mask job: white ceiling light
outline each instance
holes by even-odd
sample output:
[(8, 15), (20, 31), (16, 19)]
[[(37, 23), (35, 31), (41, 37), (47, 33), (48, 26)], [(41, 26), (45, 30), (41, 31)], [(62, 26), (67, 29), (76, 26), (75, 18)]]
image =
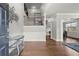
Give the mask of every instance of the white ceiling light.
[(37, 10), (35, 6), (32, 6), (31, 11), (33, 13), (35, 13)]
[(32, 6), (32, 9), (36, 9), (36, 7), (34, 6)]

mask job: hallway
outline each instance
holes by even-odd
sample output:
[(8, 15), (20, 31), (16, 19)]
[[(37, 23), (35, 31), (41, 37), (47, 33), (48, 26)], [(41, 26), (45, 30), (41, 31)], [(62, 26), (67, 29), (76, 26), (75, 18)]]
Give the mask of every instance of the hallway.
[[(23, 56), (79, 56), (79, 52), (74, 51), (79, 48), (79, 45), (73, 45), (75, 50), (72, 49), (66, 46), (66, 43), (75, 43), (79, 44), (79, 14), (79, 4), (77, 4), (71, 3), (73, 4), (68, 3), (64, 4), (65, 3), (54, 3), (56, 4), (52, 3), (0, 3), (0, 56), (20, 56), (18, 55)], [(64, 43), (63, 36), (64, 29), (68, 30), (67, 31), (67, 36), (70, 37), (74, 38), (78, 38), (77, 40), (68, 38), (67, 39)], [(76, 49), (75, 47), (77, 47)]]
[(22, 53), (21, 52), (21, 56), (79, 56), (79, 53), (66, 46), (60, 42), (57, 42), (51, 39), (47, 39), (47, 41), (46, 42), (38, 41), (25, 42), (24, 45), (24, 49)]

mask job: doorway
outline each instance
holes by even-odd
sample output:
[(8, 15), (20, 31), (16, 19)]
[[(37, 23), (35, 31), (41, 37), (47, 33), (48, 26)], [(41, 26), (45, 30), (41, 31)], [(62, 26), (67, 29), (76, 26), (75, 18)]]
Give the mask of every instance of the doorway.
[(79, 33), (78, 35), (79, 31), (79, 19), (78, 21), (79, 17), (78, 19), (74, 19), (63, 23), (63, 31), (64, 29), (63, 34), (63, 40), (66, 46), (67, 46), (73, 49), (78, 52), (79, 52)]
[(63, 22), (63, 41), (66, 43), (75, 43), (79, 41), (78, 39), (77, 41), (78, 37), (78, 31), (79, 33), (78, 28), (78, 24), (79, 20), (73, 19), (75, 20), (71, 20), (69, 21)]

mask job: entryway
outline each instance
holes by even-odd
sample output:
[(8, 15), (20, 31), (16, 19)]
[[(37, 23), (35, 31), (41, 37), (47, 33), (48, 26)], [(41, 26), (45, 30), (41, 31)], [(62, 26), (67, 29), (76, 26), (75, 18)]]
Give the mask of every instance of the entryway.
[(73, 49), (78, 52), (79, 52), (79, 36), (78, 38), (79, 34), (78, 36), (79, 30), (78, 32), (79, 27), (78, 29), (79, 21), (78, 19), (79, 19), (79, 18), (74, 18), (70, 18), (70, 20), (63, 23), (63, 40), (66, 46), (67, 46)]

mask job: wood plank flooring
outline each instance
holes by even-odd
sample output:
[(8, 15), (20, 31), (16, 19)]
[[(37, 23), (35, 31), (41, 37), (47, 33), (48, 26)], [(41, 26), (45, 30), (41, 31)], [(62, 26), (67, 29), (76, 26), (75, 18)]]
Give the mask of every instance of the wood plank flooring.
[(42, 41), (38, 42), (39, 41), (26, 42), (24, 44), (24, 49), (21, 54), (21, 56), (79, 56), (79, 53), (70, 48), (66, 46), (62, 43), (61, 42), (57, 42), (51, 39), (47, 39), (47, 41), (45, 42)]
[(79, 40), (77, 39), (67, 38), (65, 42), (68, 43), (79, 43)]

